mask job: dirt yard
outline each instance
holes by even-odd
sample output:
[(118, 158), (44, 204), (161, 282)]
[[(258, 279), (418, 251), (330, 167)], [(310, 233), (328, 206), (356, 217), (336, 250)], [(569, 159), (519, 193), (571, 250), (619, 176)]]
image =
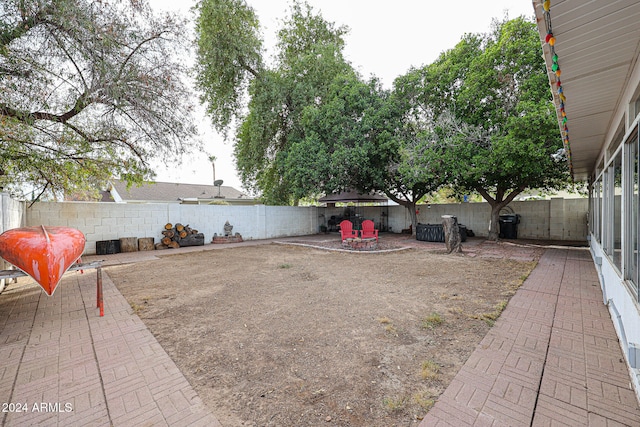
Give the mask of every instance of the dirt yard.
[(508, 300), (536, 263), (465, 255), (445, 255), (442, 250), (413, 249), (382, 253), (344, 253), (291, 245), (269, 244), (173, 255), (127, 267), (108, 267), (109, 276), (224, 426), (415, 426), (436, 400), (494, 322)]

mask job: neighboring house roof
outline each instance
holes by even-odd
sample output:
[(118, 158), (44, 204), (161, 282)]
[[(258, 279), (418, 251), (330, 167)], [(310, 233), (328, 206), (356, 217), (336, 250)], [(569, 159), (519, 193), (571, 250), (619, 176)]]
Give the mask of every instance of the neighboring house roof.
[(379, 203), (388, 202), (388, 198), (382, 195), (374, 193), (366, 194), (361, 194), (356, 191), (348, 190), (340, 193), (328, 195), (317, 200), (320, 202), (328, 203), (345, 202), (377, 202)]
[(111, 196), (109, 201), (122, 202), (173, 202), (177, 203), (188, 202), (194, 203), (221, 200), (231, 203), (243, 201), (253, 203), (253, 199), (235, 188), (228, 186), (220, 186), (196, 184), (171, 183), (163, 182), (148, 182), (140, 186), (134, 184), (128, 189), (126, 181), (116, 180), (111, 180), (107, 191)]

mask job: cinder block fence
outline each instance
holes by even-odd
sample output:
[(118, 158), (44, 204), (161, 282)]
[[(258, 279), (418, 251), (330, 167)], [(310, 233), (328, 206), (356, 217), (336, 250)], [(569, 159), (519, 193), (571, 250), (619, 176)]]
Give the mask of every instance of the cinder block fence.
[[(210, 242), (215, 232), (221, 236), (226, 220), (233, 226), (233, 233), (239, 232), (245, 240), (274, 238), (318, 233), (331, 216), (340, 216), (345, 208), (272, 206), (191, 205), (170, 203), (133, 204), (88, 202), (38, 202), (31, 205), (11, 199), (8, 195), (2, 193), (2, 231), (16, 227), (42, 225), (74, 227), (82, 231), (87, 239), (85, 254), (95, 254), (97, 241), (112, 240), (127, 237), (153, 237), (157, 243), (162, 237), (161, 233), (167, 223), (189, 225), (205, 235), (205, 243)], [(588, 199), (555, 199), (550, 200), (515, 202), (510, 204), (511, 209), (522, 217), (518, 226), (518, 238), (586, 241)], [(441, 223), (441, 215), (456, 215), (460, 223), (465, 225), (478, 236), (487, 236), (490, 208), (487, 203), (461, 203), (454, 204), (420, 205), (417, 220), (422, 223)], [(384, 223), (389, 231), (398, 233), (410, 226), (410, 217), (407, 210), (400, 206), (382, 207), (357, 207), (358, 214), (375, 221), (377, 225)]]

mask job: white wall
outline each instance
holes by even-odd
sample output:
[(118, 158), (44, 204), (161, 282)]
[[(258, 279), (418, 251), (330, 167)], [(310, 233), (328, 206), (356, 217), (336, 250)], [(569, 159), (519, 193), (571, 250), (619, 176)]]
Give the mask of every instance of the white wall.
[[(603, 299), (608, 308), (619, 339), (620, 345), (629, 365), (629, 349), (630, 345), (640, 346), (640, 325), (639, 318), (640, 306), (615, 267), (596, 240), (591, 239), (591, 251), (596, 265), (603, 294)], [(630, 374), (636, 394), (640, 397), (640, 369), (634, 369), (629, 366)]]
[(21, 202), (11, 198), (7, 193), (0, 193), (0, 233), (12, 228), (20, 227), (24, 225), (25, 221), (24, 215), (25, 211), (25, 202)]
[[(205, 243), (210, 242), (215, 232), (221, 236), (226, 220), (233, 226), (233, 233), (239, 232), (246, 240), (313, 234), (318, 232), (321, 225), (326, 225), (331, 215), (342, 215), (344, 208), (272, 206), (256, 205), (251, 206), (168, 204), (164, 203), (136, 204), (85, 202), (38, 202), (29, 207), (4, 195), (2, 201), (2, 225), (4, 229), (26, 226), (44, 225), (73, 227), (82, 231), (88, 239), (84, 254), (94, 254), (96, 241), (119, 239), (123, 237), (153, 237), (157, 243), (166, 223), (189, 225), (205, 234)], [(518, 237), (530, 239), (586, 240), (586, 216), (588, 205), (588, 199), (554, 199), (539, 201), (514, 202), (510, 205), (521, 217), (521, 222), (518, 226)], [(454, 215), (478, 236), (487, 236), (490, 208), (487, 203), (457, 203), (449, 204), (419, 205), (418, 219), (420, 223), (441, 223), (443, 214)], [(408, 210), (401, 206), (376, 207), (358, 207), (357, 211), (365, 218), (373, 219), (379, 226), (383, 213), (388, 214), (386, 218), (387, 226), (396, 233), (408, 228), (411, 223)]]
[(205, 235), (205, 243), (210, 242), (214, 234), (224, 235), (224, 225), (227, 220), (234, 227), (232, 232), (241, 234), (245, 240), (312, 234), (318, 232), (318, 207), (278, 207), (259, 205), (247, 206), (169, 204), (133, 204), (86, 202), (37, 202), (26, 210), (26, 222), (28, 226), (38, 225), (65, 226), (79, 229), (84, 233), (87, 239), (85, 254), (94, 254), (97, 241), (112, 240), (124, 237), (153, 237), (158, 243), (166, 223), (189, 225)]
[[(0, 233), (10, 229), (20, 227), (25, 224), (25, 202), (20, 202), (13, 199), (6, 193), (0, 193)], [(0, 259), (0, 269), (8, 269), (11, 265), (2, 259)], [(4, 287), (5, 279), (0, 279), (0, 288)]]
[[(456, 216), (459, 224), (462, 224), (473, 231), (476, 236), (487, 236), (491, 211), (488, 203), (458, 203), (456, 204), (441, 204), (423, 205), (419, 206), (418, 222), (426, 224), (442, 224), (442, 215), (452, 215)], [(405, 218), (409, 218), (409, 213), (407, 209), (403, 207)]]
[[(516, 214), (520, 215), (520, 222), (517, 226), (518, 238), (544, 240), (586, 241), (588, 233), (587, 217), (588, 209), (588, 198), (571, 199), (554, 198), (550, 200), (544, 200), (513, 202), (509, 205)], [(418, 222), (426, 224), (441, 224), (443, 215), (453, 215), (457, 217), (459, 223), (464, 225), (478, 236), (487, 237), (491, 210), (487, 202), (480, 203), (468, 203), (446, 204), (418, 205)], [(400, 206), (389, 207), (390, 224), (395, 232), (408, 227), (411, 222), (408, 210)]]

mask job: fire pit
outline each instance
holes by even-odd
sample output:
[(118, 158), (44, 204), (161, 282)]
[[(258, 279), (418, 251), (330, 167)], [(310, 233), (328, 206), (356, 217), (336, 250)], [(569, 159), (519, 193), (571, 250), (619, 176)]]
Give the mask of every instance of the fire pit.
[(346, 249), (356, 250), (361, 251), (373, 250), (377, 249), (377, 242), (375, 238), (348, 238), (342, 241), (342, 247)]

